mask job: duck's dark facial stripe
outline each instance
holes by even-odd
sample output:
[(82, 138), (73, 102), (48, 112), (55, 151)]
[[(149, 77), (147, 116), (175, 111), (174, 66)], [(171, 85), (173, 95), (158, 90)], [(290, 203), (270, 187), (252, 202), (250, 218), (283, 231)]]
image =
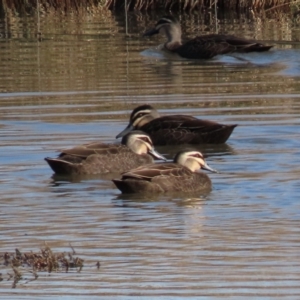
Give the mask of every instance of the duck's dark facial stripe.
[(157, 22), (156, 27), (160, 25), (169, 24), (173, 22), (171, 20), (166, 18), (163, 18), (161, 19)]
[(147, 110), (149, 111), (153, 110), (153, 107), (151, 105), (145, 104), (146, 105), (142, 105), (137, 107), (133, 110), (131, 114), (130, 119), (131, 121), (135, 116), (138, 111), (139, 112)]
[(159, 24), (164, 24), (169, 23), (167, 24), (173, 23), (177, 23), (176, 17), (175, 19), (173, 16), (164, 16), (156, 23)]
[(153, 146), (152, 142), (150, 138), (146, 136), (140, 136), (139, 139), (147, 143), (152, 146)]
[(204, 159), (203, 155), (201, 153), (197, 152), (195, 153), (190, 155), (190, 156), (198, 158)]
[(142, 111), (137, 111), (135, 115), (132, 116), (132, 123), (134, 123), (137, 119), (141, 119), (140, 118), (151, 113), (151, 110), (144, 110)]

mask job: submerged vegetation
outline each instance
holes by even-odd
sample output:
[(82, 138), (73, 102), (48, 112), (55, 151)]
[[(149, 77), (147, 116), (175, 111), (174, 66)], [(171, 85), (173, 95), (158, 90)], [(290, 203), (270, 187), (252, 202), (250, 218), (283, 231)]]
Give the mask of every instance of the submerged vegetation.
[(125, 10), (144, 10), (157, 9), (176, 10), (191, 11), (196, 10), (218, 8), (222, 10), (231, 10), (250, 9), (257, 10), (278, 8), (281, 9), (288, 9), (292, 5), (296, 5), (300, 3), (298, 0), (167, 0), (163, 1), (159, 0), (29, 0), (25, 1), (15, 0), (2, 0), (0, 3), (0, 10), (1, 14), (5, 14), (5, 12), (9, 11), (21, 13), (29, 13), (35, 10), (39, 6), (42, 11), (46, 11), (53, 9), (66, 12), (81, 9), (79, 8), (96, 9)]
[[(9, 281), (12, 280), (12, 288), (15, 288), (20, 281), (25, 280), (25, 283), (27, 283), (38, 279), (38, 275), (37, 272), (68, 272), (69, 270), (73, 270), (79, 272), (82, 270), (83, 264), (83, 259), (73, 256), (76, 254), (72, 246), (72, 253), (54, 253), (50, 247), (46, 246), (40, 249), (40, 251), (36, 252), (30, 251), (32, 252), (23, 253), (18, 249), (16, 247), (15, 252), (11, 253), (7, 252), (0, 254), (0, 263), (1, 267), (7, 268), (7, 274), (0, 273), (0, 281), (5, 279)], [(98, 269), (100, 266), (99, 261), (96, 265)], [(33, 275), (28, 278), (28, 274), (32, 274)]]

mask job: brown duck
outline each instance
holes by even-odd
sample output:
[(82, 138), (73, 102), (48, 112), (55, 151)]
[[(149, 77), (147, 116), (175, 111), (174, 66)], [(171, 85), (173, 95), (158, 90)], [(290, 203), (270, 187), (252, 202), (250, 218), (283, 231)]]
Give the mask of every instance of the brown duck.
[(166, 160), (165, 158), (155, 151), (152, 141), (148, 134), (140, 131), (133, 131), (123, 137), (121, 144), (115, 144), (93, 143), (80, 145), (70, 149), (63, 150), (57, 158), (44, 158), (56, 174), (67, 175), (77, 175), (100, 174), (115, 172), (123, 172), (142, 165), (152, 163), (154, 158)]
[(148, 133), (152, 140), (154, 145), (167, 145), (190, 144), (218, 144), (225, 143), (237, 125), (226, 125), (207, 120), (201, 120), (191, 116), (185, 115), (176, 115), (160, 116), (156, 109), (155, 109), (150, 105), (141, 105), (134, 109), (131, 114), (128, 126), (120, 133), (115, 137), (117, 138), (122, 137), (132, 130), (141, 130)]
[(164, 44), (164, 48), (179, 55), (184, 58), (193, 59), (209, 59), (217, 55), (238, 52), (260, 52), (267, 51), (274, 46), (267, 46), (256, 41), (238, 37), (231, 35), (213, 34), (198, 36), (182, 44), (181, 35), (181, 27), (178, 21), (173, 16), (165, 16), (158, 21), (153, 29), (151, 29), (144, 34), (144, 36), (151, 36), (155, 34), (162, 33), (166, 35), (168, 41)]
[(185, 150), (178, 153), (175, 157), (173, 163), (166, 163), (145, 165), (127, 172), (123, 173), (121, 179), (114, 179), (113, 182), (122, 193), (176, 193), (180, 192), (189, 193), (211, 191), (211, 180), (207, 175), (201, 172), (197, 172), (198, 170), (203, 169), (213, 172), (217, 172), (209, 167), (205, 161), (202, 154), (198, 151), (194, 150)]

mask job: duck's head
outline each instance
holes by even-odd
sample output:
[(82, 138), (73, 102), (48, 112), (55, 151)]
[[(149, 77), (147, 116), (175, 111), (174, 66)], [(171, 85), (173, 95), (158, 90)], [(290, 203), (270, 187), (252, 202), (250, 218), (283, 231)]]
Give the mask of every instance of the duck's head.
[(125, 135), (122, 139), (121, 143), (129, 148), (134, 152), (139, 155), (146, 154), (150, 154), (152, 157), (166, 161), (166, 158), (164, 157), (155, 150), (151, 139), (150, 136), (142, 131), (136, 130), (134, 130)]
[(175, 39), (180, 39), (181, 37), (181, 28), (179, 23), (174, 17), (170, 16), (163, 16), (155, 25), (155, 27), (147, 31), (142, 35), (145, 36), (151, 36), (156, 34), (161, 33), (166, 35), (169, 41), (171, 41)]
[(193, 172), (197, 171), (201, 169), (217, 173), (217, 171), (211, 168), (205, 161), (204, 157), (202, 153), (196, 150), (185, 150), (178, 153), (177, 153), (174, 159), (174, 162), (182, 165), (186, 167), (192, 171)]
[(142, 105), (137, 107), (131, 112), (130, 118), (128, 126), (121, 132), (115, 137), (117, 138), (122, 137), (131, 131), (135, 129), (139, 129), (144, 125), (148, 123), (152, 120), (161, 116), (159, 114), (151, 105)]

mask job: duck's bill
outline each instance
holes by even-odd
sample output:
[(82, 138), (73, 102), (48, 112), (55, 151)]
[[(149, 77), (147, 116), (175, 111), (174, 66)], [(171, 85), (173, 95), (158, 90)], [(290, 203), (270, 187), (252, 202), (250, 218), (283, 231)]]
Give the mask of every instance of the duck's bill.
[(147, 31), (142, 35), (144, 36), (151, 36), (159, 33), (160, 32), (156, 29), (154, 28), (152, 29), (151, 29)]
[(209, 171), (215, 173), (220, 173), (218, 171), (214, 169), (209, 166), (207, 166), (209, 165), (205, 163), (205, 164), (201, 166), (201, 169)]
[(121, 132), (116, 136), (117, 139), (124, 136), (133, 130), (134, 128), (131, 124), (127, 124), (129, 125)]
[(154, 149), (150, 149), (149, 152), (149, 154), (153, 156), (155, 158), (160, 159), (166, 161), (168, 160)]

